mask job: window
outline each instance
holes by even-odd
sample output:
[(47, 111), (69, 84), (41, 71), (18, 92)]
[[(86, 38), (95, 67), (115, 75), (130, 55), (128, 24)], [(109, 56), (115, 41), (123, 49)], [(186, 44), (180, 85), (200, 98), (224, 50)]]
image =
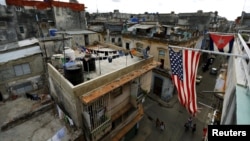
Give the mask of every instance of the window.
[(14, 86), (13, 89), (14, 90), (16, 91), (16, 94), (23, 94), (27, 92), (29, 92), (33, 90), (33, 86), (32, 86), (31, 82), (24, 82), (26, 83), (19, 84)]
[(113, 121), (112, 124), (112, 129), (114, 129), (119, 125), (122, 123), (122, 116), (120, 116), (120, 117)]
[(4, 21), (0, 21), (0, 29), (6, 29), (7, 25), (8, 24)]
[(163, 50), (159, 50), (159, 56), (163, 56), (161, 57), (165, 56), (165, 51)]
[(41, 28), (47, 28), (47, 24), (46, 23), (42, 23), (40, 24)]
[(115, 41), (115, 38), (112, 38), (112, 43), (116, 42)]
[(126, 49), (129, 50), (130, 50), (130, 44), (128, 43), (126, 43)]
[(122, 87), (119, 87), (115, 89), (111, 92), (111, 94), (114, 98), (122, 94)]
[(19, 26), (19, 29), (20, 33), (24, 33), (24, 27), (23, 26)]
[(28, 63), (23, 64), (14, 66), (14, 69), (16, 76), (22, 76), (20, 75), (30, 74), (31, 72), (30, 67)]
[(16, 11), (20, 11), (18, 12), (22, 11), (21, 7), (16, 7)]
[(161, 65), (159, 66), (162, 70), (164, 68), (165, 58), (165, 50), (161, 49), (159, 50), (158, 51), (158, 61), (162, 62), (161, 63)]
[(141, 53), (142, 53), (143, 49), (143, 47), (139, 46), (135, 48), (137, 49), (136, 50)]

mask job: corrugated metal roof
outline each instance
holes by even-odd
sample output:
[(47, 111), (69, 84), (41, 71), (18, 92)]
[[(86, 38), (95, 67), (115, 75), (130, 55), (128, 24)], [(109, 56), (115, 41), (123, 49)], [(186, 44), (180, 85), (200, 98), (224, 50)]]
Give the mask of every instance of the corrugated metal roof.
[(18, 59), (32, 55), (37, 54), (42, 52), (39, 46), (33, 46), (35, 47), (26, 48), (13, 51), (12, 51), (5, 53), (0, 54), (0, 64), (2, 63), (6, 63), (6, 62)]
[(161, 25), (164, 27), (174, 27), (174, 25)]
[(55, 33), (60, 33), (58, 34), (62, 33), (69, 34), (69, 35), (80, 34), (92, 34), (97, 33), (89, 30), (80, 30), (78, 31), (59, 31)]
[(29, 38), (31, 39), (27, 39), (20, 41), (15, 42), (2, 45), (0, 45), (0, 51), (6, 51), (6, 50), (18, 48), (27, 46), (32, 45), (40, 42), (39, 41), (39, 40), (35, 38)]
[(29, 38), (31, 39), (21, 40), (23, 41), (18, 41), (18, 44), (20, 47), (32, 45), (36, 43), (39, 43), (39, 40), (35, 38)]
[(128, 28), (128, 31), (133, 31), (133, 29), (147, 29), (157, 26), (155, 25), (145, 25), (138, 24), (134, 25)]

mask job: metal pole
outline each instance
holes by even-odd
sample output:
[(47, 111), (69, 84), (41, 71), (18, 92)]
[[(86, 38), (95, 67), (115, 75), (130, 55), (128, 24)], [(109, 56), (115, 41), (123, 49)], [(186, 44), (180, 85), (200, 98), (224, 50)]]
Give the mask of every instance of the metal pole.
[(99, 56), (100, 52), (99, 51), (100, 47), (101, 46), (97, 45), (98, 47), (98, 51), (99, 63), (99, 73), (101, 76), (101, 72), (100, 59), (100, 54)]
[(240, 57), (245, 59), (249, 59), (250, 58), (246, 55), (242, 55), (229, 53), (224, 53), (216, 51), (203, 50), (201, 49), (191, 48), (176, 46), (170, 45), (167, 47), (174, 48), (175, 48), (183, 50), (190, 50), (204, 52), (214, 54), (216, 54), (228, 56), (233, 56)]
[(225, 92), (221, 91), (202, 91), (202, 93), (220, 93), (225, 94)]
[(89, 58), (87, 61), (88, 73), (88, 81), (90, 79), (89, 68)]
[(64, 33), (62, 34), (63, 36), (63, 49), (64, 61), (63, 65), (65, 65), (66, 61), (65, 49), (64, 38)]

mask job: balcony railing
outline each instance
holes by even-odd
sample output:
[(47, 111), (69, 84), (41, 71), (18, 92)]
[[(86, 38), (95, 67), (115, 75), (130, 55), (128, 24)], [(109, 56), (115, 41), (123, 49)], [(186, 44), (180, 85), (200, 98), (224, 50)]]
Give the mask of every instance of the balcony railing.
[(103, 137), (106, 133), (110, 131), (112, 126), (111, 121), (110, 119), (106, 121), (105, 122), (93, 130), (91, 131), (91, 135), (94, 140), (98, 140)]

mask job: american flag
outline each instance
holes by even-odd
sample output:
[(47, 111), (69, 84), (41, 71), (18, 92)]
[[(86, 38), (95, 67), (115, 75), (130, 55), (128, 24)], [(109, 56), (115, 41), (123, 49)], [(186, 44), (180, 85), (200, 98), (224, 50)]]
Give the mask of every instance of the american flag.
[(181, 104), (185, 107), (186, 107), (190, 114), (195, 115), (197, 111), (196, 90), (196, 84), (195, 79), (196, 81), (197, 70), (199, 62), (200, 57), (200, 53), (201, 52), (184, 49), (180, 51), (176, 52), (171, 48), (169, 48), (169, 52), (170, 60), (172, 75), (172, 79), (177, 89), (178, 93), (178, 97)]

